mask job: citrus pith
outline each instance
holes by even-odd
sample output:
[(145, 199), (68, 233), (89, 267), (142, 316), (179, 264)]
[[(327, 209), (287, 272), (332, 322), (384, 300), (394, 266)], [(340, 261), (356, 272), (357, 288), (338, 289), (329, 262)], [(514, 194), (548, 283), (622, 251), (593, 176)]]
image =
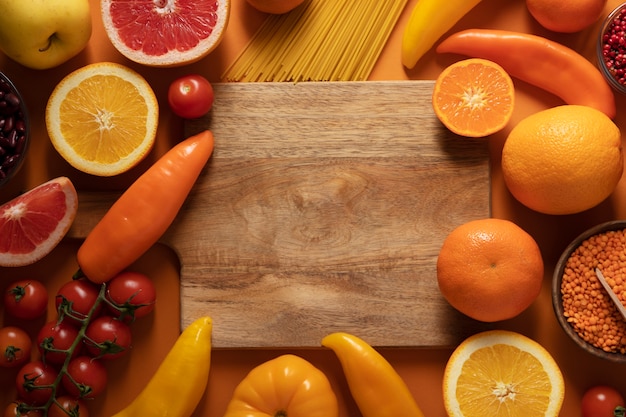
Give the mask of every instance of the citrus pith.
[(484, 137), (502, 130), (507, 124), (511, 118), (514, 106), (514, 88), (512, 79), (501, 66), (491, 61), (478, 58), (471, 58), (454, 63), (444, 69), (435, 82), (432, 99), (433, 108), (437, 117), (451, 131), (459, 135), (469, 137)]
[(100, 3), (103, 22), (106, 33), (114, 47), (123, 55), (133, 61), (144, 65), (158, 67), (171, 67), (189, 64), (204, 58), (218, 46), (222, 39), (228, 23), (230, 11), (230, 0), (205, 1), (201, 0), (138, 0), (130, 2), (123, 0), (102, 0)]
[(505, 330), (492, 330), (476, 334), (466, 339), (454, 350), (447, 363), (444, 371), (443, 390), (445, 408), (449, 417), (510, 417), (514, 416), (527, 417), (558, 417), (564, 397), (564, 380), (558, 364), (545, 348), (533, 340), (519, 333)]
[(42, 184), (0, 206), (0, 266), (16, 267), (32, 264), (49, 254), (58, 244), (68, 231), (76, 215), (78, 203), (77, 193), (71, 181), (66, 177), (59, 177)]
[(54, 89), (49, 99), (46, 109), (46, 125), (50, 139), (54, 147), (64, 159), (74, 167), (89, 174), (101, 176), (112, 176), (125, 172), (139, 163), (151, 149), (155, 141), (158, 122), (158, 105), (156, 97), (150, 86), (142, 76), (129, 68), (119, 64), (107, 62), (101, 62), (82, 67), (66, 76)]

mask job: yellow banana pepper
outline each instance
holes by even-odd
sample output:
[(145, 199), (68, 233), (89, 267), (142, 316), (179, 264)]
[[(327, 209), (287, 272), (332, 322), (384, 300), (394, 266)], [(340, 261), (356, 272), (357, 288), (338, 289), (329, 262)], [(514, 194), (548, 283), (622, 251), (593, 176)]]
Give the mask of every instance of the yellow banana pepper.
[(363, 417), (423, 417), (423, 414), (404, 381), (387, 360), (371, 346), (361, 339), (347, 333), (340, 332), (330, 334), (322, 339), (322, 345), (333, 350), (341, 363), (350, 391)]
[(212, 321), (209, 317), (202, 317), (190, 324), (181, 334), (147, 385), (131, 404), (112, 417), (189, 417), (194, 411), (206, 390), (210, 368)]
[(409, 69), (414, 67), (419, 60), (435, 43), (439, 38), (449, 30), (465, 15), (482, 0), (418, 0), (418, 1), (411, 13), (403, 34), (402, 45), (402, 64)]
[(296, 355), (285, 354), (262, 364), (253, 369), (241, 382), (236, 388), (226, 410), (225, 417), (337, 417), (339, 413), (337, 398), (325, 374), (306, 360)]

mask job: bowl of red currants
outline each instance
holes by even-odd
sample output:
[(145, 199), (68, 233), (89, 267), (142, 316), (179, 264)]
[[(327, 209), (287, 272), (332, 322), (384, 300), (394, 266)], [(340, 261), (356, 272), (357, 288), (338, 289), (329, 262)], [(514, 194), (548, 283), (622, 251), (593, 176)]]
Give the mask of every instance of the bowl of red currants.
[(30, 138), (30, 131), (27, 108), (21, 95), (13, 83), (4, 73), (0, 72), (0, 187), (6, 184), (20, 169), (26, 157)]
[(597, 50), (598, 66), (608, 82), (615, 90), (626, 95), (626, 3), (622, 3), (610, 12), (604, 21), (601, 28), (598, 40)]

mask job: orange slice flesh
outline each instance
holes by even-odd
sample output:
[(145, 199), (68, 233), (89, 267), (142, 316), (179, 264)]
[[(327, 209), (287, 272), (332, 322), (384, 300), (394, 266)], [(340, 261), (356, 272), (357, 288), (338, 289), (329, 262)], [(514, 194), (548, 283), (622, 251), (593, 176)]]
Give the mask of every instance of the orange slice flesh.
[(150, 151), (155, 141), (158, 122), (158, 104), (155, 94), (145, 79), (134, 71), (122, 65), (114, 63), (103, 62), (85, 66), (66, 76), (54, 89), (49, 99), (46, 109), (46, 126), (53, 146), (68, 163), (80, 171), (99, 176), (112, 176), (125, 172), (139, 163)]
[(494, 62), (478, 58), (472, 58), (454, 63), (442, 71), (435, 83), (432, 99), (432, 103), (435, 114), (444, 125), (454, 133), (467, 137), (484, 137), (502, 130), (507, 124), (511, 118), (514, 106), (514, 88), (512, 79), (503, 68)]
[(501, 330), (490, 330), (471, 336), (461, 343), (451, 355), (444, 371), (443, 391), (445, 409), (450, 417), (557, 417), (561, 408), (564, 396), (564, 382), (562, 374), (557, 364), (547, 350), (532, 339), (516, 332)]

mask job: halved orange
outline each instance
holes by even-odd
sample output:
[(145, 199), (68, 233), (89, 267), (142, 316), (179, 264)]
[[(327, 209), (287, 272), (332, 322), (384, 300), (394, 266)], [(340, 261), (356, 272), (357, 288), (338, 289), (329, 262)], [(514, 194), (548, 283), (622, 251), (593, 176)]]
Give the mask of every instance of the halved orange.
[(515, 417), (558, 417), (564, 397), (564, 380), (559, 367), (554, 359), (544, 347), (535, 341), (519, 333), (505, 330), (490, 330), (470, 336), (457, 347), (450, 357), (444, 371), (443, 385), (444, 405), (449, 417)]
[(18, 267), (31, 264), (41, 259), (52, 251), (66, 234), (70, 227), (77, 213), (78, 199), (76, 191), (71, 181), (66, 177), (58, 177), (40, 185), (22, 194), (10, 201), (0, 206), (0, 266)]
[(101, 176), (112, 176), (125, 172), (139, 163), (151, 149), (155, 141), (158, 122), (158, 104), (155, 94), (148, 83), (140, 74), (122, 65), (108, 62), (101, 62), (82, 67), (66, 76), (54, 89), (48, 101), (46, 109), (46, 125), (51, 142), (59, 154), (72, 166), (86, 173)]
[(514, 87), (512, 79), (500, 65), (488, 60), (477, 58), (472, 58), (454, 63), (443, 70), (436, 80), (432, 98), (432, 103), (435, 114), (444, 125), (455, 134), (467, 137), (484, 137), (502, 130), (507, 124), (512, 116), (514, 105)]

